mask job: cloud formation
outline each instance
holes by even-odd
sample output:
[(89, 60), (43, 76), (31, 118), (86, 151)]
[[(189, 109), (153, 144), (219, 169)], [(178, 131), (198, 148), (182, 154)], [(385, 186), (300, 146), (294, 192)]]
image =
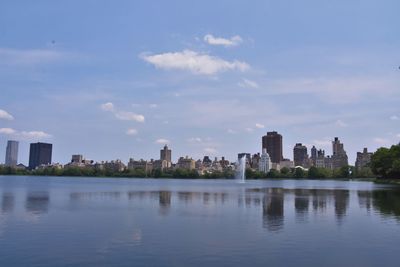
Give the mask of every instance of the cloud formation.
[(29, 139), (37, 140), (50, 138), (53, 136), (43, 131), (18, 131), (14, 129), (10, 128), (0, 128), (0, 134), (11, 135), (15, 137), (15, 138), (26, 139), (31, 140)]
[(208, 34), (204, 36), (203, 40), (210, 45), (218, 45), (227, 47), (236, 46), (242, 43), (243, 41), (243, 39), (238, 35), (233, 36), (230, 38), (229, 39), (220, 37), (214, 37), (213, 35), (209, 34)]
[(24, 50), (20, 49), (0, 48), (0, 64), (21, 65), (31, 65), (43, 63), (53, 62), (65, 58), (65, 54), (60, 52), (48, 49), (26, 49)]
[(390, 118), (390, 120), (399, 120), (400, 118), (396, 115), (392, 115)]
[(259, 88), (258, 82), (257, 84), (255, 81), (252, 81), (247, 79), (243, 79), (241, 83), (240, 81), (238, 84), (240, 87), (249, 88)]
[(211, 56), (210, 55), (189, 50), (185, 50), (181, 52), (171, 52), (153, 55), (143, 55), (141, 56), (143, 60), (154, 65), (157, 68), (168, 70), (175, 69), (180, 70), (184, 70), (189, 71), (195, 74), (208, 75), (213, 75), (217, 73), (232, 70), (237, 70), (242, 72), (247, 70), (251, 67), (247, 63), (235, 60), (236, 61), (227, 61), (217, 57)]
[(0, 109), (0, 119), (11, 120), (15, 119), (14, 118), (11, 114), (4, 110)]
[(257, 124), (256, 122), (255, 127), (261, 129), (265, 128), (265, 125), (258, 123)]
[(126, 133), (128, 135), (135, 135), (139, 132), (135, 129), (133, 128), (131, 128), (127, 130)]
[(155, 143), (160, 144), (168, 144), (171, 142), (167, 139), (162, 138), (158, 139), (155, 141)]
[(143, 122), (145, 121), (145, 117), (142, 115), (127, 111), (122, 111), (116, 110), (113, 103), (109, 102), (108, 102), (106, 103), (105, 103), (100, 106), (103, 111), (109, 112), (113, 113), (116, 119), (120, 120), (133, 121), (139, 122)]

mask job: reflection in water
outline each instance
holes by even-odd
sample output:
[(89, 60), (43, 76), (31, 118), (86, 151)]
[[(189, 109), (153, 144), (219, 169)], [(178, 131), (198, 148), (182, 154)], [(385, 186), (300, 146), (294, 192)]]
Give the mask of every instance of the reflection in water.
[(2, 198), (2, 213), (8, 213), (12, 212), (12, 211), (14, 207), (14, 195), (11, 193), (5, 192), (7, 193), (3, 193)]
[(373, 191), (372, 195), (373, 197), (373, 204), (374, 208), (378, 210), (381, 214), (385, 215), (396, 216), (398, 220), (399, 218), (400, 220), (400, 191), (398, 190), (384, 190), (380, 191)]
[(75, 200), (94, 199), (100, 198), (103, 199), (119, 199), (121, 196), (121, 192), (74, 192), (70, 194), (70, 196), (71, 200)]
[(25, 205), (26, 211), (36, 214), (47, 213), (50, 199), (49, 194), (48, 192), (29, 192), (27, 196)]
[(349, 203), (349, 190), (334, 190), (334, 197), (335, 213), (338, 223), (341, 223), (344, 218), (346, 215), (347, 208)]
[(160, 191), (159, 194), (159, 202), (160, 212), (163, 216), (164, 215), (168, 214), (171, 204), (171, 192), (169, 191)]
[(370, 212), (372, 205), (372, 200), (373, 196), (371, 191), (357, 191), (358, 199), (359, 204), (360, 208), (364, 208), (369, 212)]
[(312, 203), (314, 212), (318, 212), (322, 213), (326, 211), (327, 204), (327, 200), (329, 195), (330, 190), (324, 190), (312, 189), (311, 191), (312, 199)]
[(284, 190), (279, 188), (268, 188), (263, 198), (263, 226), (271, 231), (279, 231), (283, 229), (284, 221)]
[(308, 214), (309, 206), (309, 199), (310, 191), (305, 189), (296, 189), (294, 190), (295, 198), (295, 203), (296, 219), (299, 221), (304, 221), (306, 218)]

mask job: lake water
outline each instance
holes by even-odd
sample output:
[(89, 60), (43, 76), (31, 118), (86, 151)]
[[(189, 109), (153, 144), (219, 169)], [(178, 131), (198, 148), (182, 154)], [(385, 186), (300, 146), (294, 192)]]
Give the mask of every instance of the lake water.
[(244, 185), (231, 180), (181, 180), (31, 177), (0, 176), (0, 266), (224, 266), (399, 266), (400, 244), (400, 191), (395, 187), (363, 182), (305, 180), (279, 180), (247, 181)]

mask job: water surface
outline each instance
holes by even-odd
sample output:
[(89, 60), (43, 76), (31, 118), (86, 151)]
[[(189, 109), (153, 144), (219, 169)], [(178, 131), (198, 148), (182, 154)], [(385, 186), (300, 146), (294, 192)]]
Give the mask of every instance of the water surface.
[(244, 266), (379, 266), (397, 266), (400, 253), (400, 191), (395, 187), (363, 182), (305, 180), (282, 180), (248, 181), (244, 184), (239, 184), (232, 180), (182, 180), (34, 177), (0, 176), (0, 266)]

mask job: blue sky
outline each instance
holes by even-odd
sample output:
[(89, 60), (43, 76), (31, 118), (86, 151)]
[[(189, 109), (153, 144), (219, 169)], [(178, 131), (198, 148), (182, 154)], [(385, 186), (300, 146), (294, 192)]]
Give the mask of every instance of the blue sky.
[(27, 164), (29, 142), (44, 141), (54, 143), (53, 161), (64, 163), (73, 155), (78, 153), (95, 160), (158, 158), (160, 148), (167, 142), (173, 150), (173, 159), (186, 155), (201, 158), (206, 155), (235, 159), (238, 152), (261, 152), (261, 135), (272, 130), (278, 130), (284, 137), (284, 156), (292, 158), (292, 148), (297, 141), (324, 149), (331, 155), (331, 141), (336, 135), (343, 141), (351, 162), (355, 160), (355, 153), (367, 146), (371, 151), (400, 141), (400, 15), (400, 2), (393, 0), (335, 1), (319, 0), (289, 1), (204, 1), (2, 1), (0, 5), (0, 151), (5, 151), (7, 139), (20, 139), (20, 162)]

